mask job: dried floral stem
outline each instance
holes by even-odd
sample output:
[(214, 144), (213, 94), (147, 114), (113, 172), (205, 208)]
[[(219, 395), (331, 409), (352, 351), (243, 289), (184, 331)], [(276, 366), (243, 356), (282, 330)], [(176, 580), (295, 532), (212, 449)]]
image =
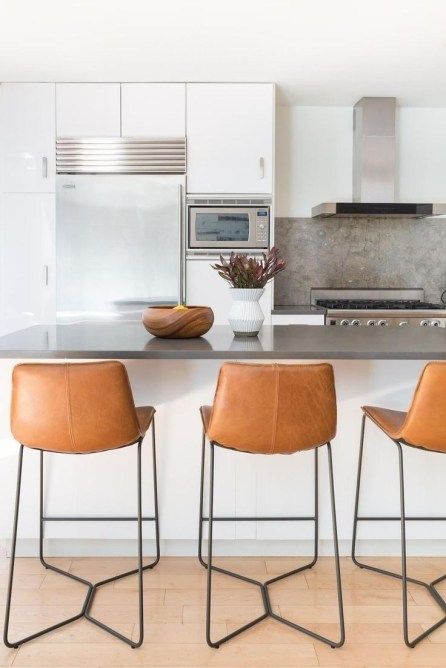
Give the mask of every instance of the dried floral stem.
[(222, 278), (230, 284), (233, 288), (242, 289), (251, 289), (262, 288), (276, 275), (285, 269), (286, 265), (286, 261), (281, 257), (278, 249), (273, 247), (266, 253), (262, 253), (262, 258), (258, 259), (254, 257), (250, 257), (246, 254), (232, 252), (228, 260), (225, 260), (220, 254), (220, 264), (211, 265), (219, 274)]

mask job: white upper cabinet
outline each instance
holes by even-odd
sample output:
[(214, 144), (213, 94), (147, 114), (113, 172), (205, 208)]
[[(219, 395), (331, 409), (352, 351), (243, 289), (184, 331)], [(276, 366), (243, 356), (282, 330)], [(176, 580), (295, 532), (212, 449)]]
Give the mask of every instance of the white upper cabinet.
[(0, 86), (0, 131), (1, 189), (5, 192), (55, 192), (55, 85), (43, 83), (11, 84), (7, 83)]
[(4, 334), (37, 324), (54, 322), (55, 316), (55, 195), (51, 193), (7, 193), (2, 196), (0, 211), (0, 332)]
[(119, 137), (121, 129), (120, 84), (112, 83), (65, 83), (56, 85), (57, 136), (66, 138), (77, 137)]
[(121, 91), (122, 137), (184, 137), (186, 132), (185, 123), (186, 104), (185, 95), (185, 84), (155, 83), (130, 83), (121, 85)]
[(274, 84), (212, 84), (187, 84), (187, 113), (188, 191), (192, 193), (272, 193), (273, 187), (274, 97)]

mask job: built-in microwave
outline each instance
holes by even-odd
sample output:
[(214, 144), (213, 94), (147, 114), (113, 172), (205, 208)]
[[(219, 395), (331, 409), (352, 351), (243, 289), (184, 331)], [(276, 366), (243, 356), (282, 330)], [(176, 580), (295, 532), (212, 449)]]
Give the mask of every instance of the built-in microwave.
[(224, 199), (216, 201), (215, 199), (193, 199), (188, 201), (188, 248), (193, 249), (264, 249), (269, 247), (270, 225), (270, 200), (234, 200)]

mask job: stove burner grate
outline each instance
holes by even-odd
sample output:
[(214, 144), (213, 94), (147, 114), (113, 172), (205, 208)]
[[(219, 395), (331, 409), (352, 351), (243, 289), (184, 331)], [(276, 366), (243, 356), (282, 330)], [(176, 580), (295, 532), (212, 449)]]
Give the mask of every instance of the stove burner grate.
[(445, 304), (437, 304), (426, 302), (419, 300), (373, 300), (361, 299), (357, 300), (343, 299), (317, 299), (316, 305), (332, 310), (336, 309), (343, 310), (444, 310)]

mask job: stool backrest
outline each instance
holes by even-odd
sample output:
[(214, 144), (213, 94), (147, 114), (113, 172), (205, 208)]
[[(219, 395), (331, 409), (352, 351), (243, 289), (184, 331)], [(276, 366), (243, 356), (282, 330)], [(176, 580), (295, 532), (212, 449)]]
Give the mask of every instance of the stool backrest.
[(325, 444), (336, 435), (336, 401), (333, 370), (330, 364), (297, 365), (224, 363), (220, 371), (208, 432), (209, 439), (221, 445), (243, 451), (266, 454), (288, 454), (301, 450), (306, 450)]
[(126, 369), (119, 361), (110, 362), (69, 364), (20, 364), (14, 367), (12, 381), (11, 430), (16, 440), (27, 446), (49, 451), (79, 453), (92, 452), (132, 444), (140, 438), (140, 430)]
[(424, 369), (421, 375), (409, 410), (401, 432), (401, 439), (410, 444), (437, 451), (446, 452), (446, 362), (430, 362)]

